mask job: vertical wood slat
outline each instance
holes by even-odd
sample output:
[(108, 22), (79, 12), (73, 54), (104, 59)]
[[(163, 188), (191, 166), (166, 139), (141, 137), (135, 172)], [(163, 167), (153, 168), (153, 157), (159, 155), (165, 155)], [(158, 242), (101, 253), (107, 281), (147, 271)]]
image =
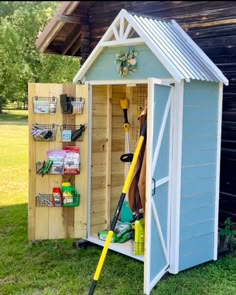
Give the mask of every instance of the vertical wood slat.
[[(66, 238), (71, 238), (75, 237), (75, 232), (74, 223), (76, 207), (63, 207), (62, 211), (62, 217), (64, 226), (65, 234)], [(60, 108), (61, 117), (62, 115), (62, 120), (61, 124), (64, 125), (76, 125), (75, 119), (75, 115), (73, 114), (62, 114), (62, 110)], [(60, 94), (65, 94), (70, 97), (76, 97), (76, 94), (75, 85), (69, 84), (63, 84), (62, 89), (62, 93)], [(66, 182), (68, 181), (77, 189), (75, 181), (77, 177), (78, 176), (72, 175), (63, 175), (61, 178), (61, 182)], [(60, 139), (62, 147), (69, 146), (73, 146), (78, 145), (74, 142), (62, 142), (61, 131), (60, 132)]]
[(80, 147), (80, 174), (76, 175), (75, 184), (76, 188), (80, 194), (80, 205), (74, 208), (74, 237), (86, 237), (87, 227), (87, 209), (88, 187), (88, 164), (87, 166), (89, 156), (88, 151), (89, 144), (88, 133), (89, 126), (88, 125), (88, 113), (89, 109), (88, 86), (86, 85), (76, 85), (76, 97), (83, 97), (85, 100), (84, 109), (82, 114), (77, 114), (75, 117), (75, 124), (78, 125), (82, 124), (86, 124), (86, 128), (84, 133), (83, 142), (76, 142), (76, 145)]
[[(90, 155), (91, 159), (91, 207), (93, 207), (93, 201), (99, 200), (103, 200), (105, 204), (107, 183), (106, 170), (107, 145), (107, 113), (107, 87), (103, 85), (98, 86), (93, 86), (92, 91), (93, 95), (92, 100), (92, 104), (90, 107), (92, 111), (92, 128), (91, 132), (92, 140), (91, 144), (92, 144), (91, 150), (92, 154)], [(99, 212), (95, 212), (94, 210), (91, 210), (90, 215), (90, 230), (91, 234), (97, 234), (98, 231), (94, 231), (94, 229), (105, 229), (107, 225), (106, 214), (106, 207), (104, 204), (104, 210)], [(99, 183), (101, 180), (102, 190)], [(100, 181), (97, 184), (97, 179)], [(94, 182), (96, 185), (94, 186)]]
[(112, 128), (112, 105), (111, 101), (112, 95), (112, 86), (108, 85), (107, 88), (107, 137), (107, 142), (106, 161), (106, 197), (106, 221), (107, 227), (109, 227), (111, 219), (110, 210), (110, 204), (111, 184), (111, 144), (112, 132), (111, 134)]
[[(60, 95), (63, 91), (63, 86), (60, 84), (48, 84), (48, 91), (47, 95), (50, 97), (55, 96), (57, 99), (57, 106), (55, 114), (45, 115), (45, 123), (47, 119), (51, 124), (55, 124), (58, 126), (56, 140), (52, 142), (49, 142), (49, 146), (46, 150), (46, 145), (43, 150), (46, 158), (44, 159), (48, 159), (47, 154), (47, 150), (61, 150), (62, 148), (61, 142), (60, 125), (62, 125), (62, 117), (60, 103)], [(65, 238), (66, 236), (66, 228), (63, 217), (63, 208), (49, 208), (48, 226), (49, 230), (48, 239), (52, 239)], [(62, 175), (47, 175), (48, 183), (47, 189), (47, 193), (52, 193), (53, 187), (61, 187)], [(40, 86), (44, 89), (44, 83)]]
[[(43, 208), (35, 207), (35, 240), (48, 239), (49, 237), (49, 208)], [(33, 143), (34, 150), (30, 150), (32, 154), (29, 160), (31, 164), (35, 168), (36, 162), (46, 160), (47, 156), (46, 152), (50, 149), (50, 143), (48, 142), (35, 141), (31, 135), (30, 141), (34, 142)], [(49, 179), (47, 175), (43, 177), (36, 175), (35, 178), (35, 189), (30, 197), (35, 201), (35, 195), (39, 193), (45, 193), (43, 194), (49, 193), (48, 188), (49, 190)], [(50, 124), (49, 114), (38, 114), (33, 112), (33, 109), (31, 109), (28, 117), (32, 116), (32, 123), (45, 124)], [(35, 95), (39, 97), (49, 97), (49, 89), (50, 85), (46, 83), (43, 87), (40, 83), (35, 85)], [(32, 97), (29, 99), (33, 99)], [(31, 125), (30, 128), (31, 131)]]
[(34, 122), (33, 123), (32, 109), (33, 111), (32, 99), (35, 95), (36, 90), (35, 89), (35, 84), (31, 83), (30, 83), (28, 87), (28, 106), (29, 114), (28, 118), (29, 130), (28, 138), (29, 136), (29, 168), (28, 166), (29, 172), (29, 176), (28, 197), (28, 238), (31, 240), (35, 240), (35, 216), (36, 212), (35, 207), (35, 200), (34, 196), (35, 192), (35, 184), (36, 174), (35, 176), (36, 170), (35, 165), (33, 165), (33, 161), (35, 161), (35, 143), (32, 139), (31, 131), (31, 127)]

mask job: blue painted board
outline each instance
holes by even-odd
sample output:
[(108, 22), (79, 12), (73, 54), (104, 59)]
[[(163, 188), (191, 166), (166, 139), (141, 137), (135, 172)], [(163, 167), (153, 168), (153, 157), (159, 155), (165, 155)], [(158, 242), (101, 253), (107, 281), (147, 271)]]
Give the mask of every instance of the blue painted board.
[(197, 148), (202, 149), (215, 149), (217, 144), (217, 137), (212, 135), (213, 136), (206, 136), (194, 135), (192, 136), (185, 136), (183, 139), (183, 144), (182, 149), (194, 149), (196, 150)]
[(170, 117), (169, 115), (167, 121), (163, 136), (161, 145), (157, 162), (155, 174), (153, 177), (157, 180), (167, 176), (169, 172), (169, 155), (170, 135)]
[(212, 107), (217, 110), (218, 106), (219, 88), (219, 83), (210, 82), (193, 80), (189, 83), (190, 82), (185, 82), (184, 87), (184, 106), (191, 106), (200, 107), (209, 106), (206, 108)]
[(211, 233), (210, 234), (204, 235), (197, 238), (191, 239), (187, 241), (185, 240), (180, 242), (179, 264), (179, 271), (181, 271), (208, 261), (212, 260), (214, 255), (214, 235), (215, 234)]
[(215, 163), (207, 164), (204, 163), (203, 165), (195, 166), (188, 166), (182, 167), (182, 171), (181, 174), (183, 181), (187, 181), (192, 180), (197, 181), (203, 178), (209, 178), (207, 177), (214, 178), (216, 177), (216, 165)]
[(197, 146), (189, 148), (183, 147), (182, 154), (182, 166), (184, 167), (186, 166), (199, 165), (216, 163), (217, 155), (216, 145), (214, 149), (204, 149), (200, 150)]
[(194, 195), (201, 193), (203, 193), (215, 191), (215, 182), (216, 182), (215, 178), (205, 178), (203, 179), (198, 179), (191, 181), (187, 181), (183, 180), (181, 184), (181, 197), (184, 197)]
[[(150, 77), (163, 78), (171, 78), (170, 74), (152, 52), (145, 44), (141, 45), (131, 46), (113, 47), (105, 48), (93, 63), (89, 69), (86, 74), (86, 80), (110, 80), (139, 79), (146, 79)], [(126, 52), (133, 47), (137, 53), (138, 51), (137, 62), (137, 69), (134, 74), (129, 74), (125, 77), (121, 77), (118, 72), (116, 63), (115, 65), (116, 54), (122, 52), (122, 51)]]
[(185, 115), (183, 122), (183, 137), (188, 136), (217, 136), (217, 131), (218, 124), (217, 126), (217, 121), (211, 121), (207, 120), (203, 122), (202, 123), (202, 118), (198, 118), (198, 120), (187, 120)]
[(183, 241), (197, 238), (202, 235), (206, 235), (211, 233), (214, 232), (214, 219), (209, 219), (202, 221), (191, 224), (186, 226), (182, 228), (181, 239), (181, 241)]
[[(181, 213), (180, 221), (181, 231), (186, 225), (196, 223), (202, 221), (211, 220), (209, 219), (214, 219), (215, 208), (212, 206), (209, 206), (205, 207), (195, 208), (184, 213)], [(181, 240), (182, 238), (182, 232), (181, 234)], [(184, 208), (184, 205), (183, 206)]]
[(161, 271), (166, 264), (166, 262), (163, 250), (161, 244), (160, 239), (156, 225), (155, 221), (153, 216), (152, 215), (151, 222), (151, 250), (150, 255), (152, 263), (151, 262), (150, 270), (150, 274), (151, 280), (153, 280), (157, 274)]
[[(180, 253), (180, 255), (185, 256), (191, 255), (191, 254), (199, 252), (206, 249), (211, 245), (213, 246), (212, 241), (213, 243), (214, 236), (213, 232), (206, 235), (201, 235), (194, 239), (185, 240), (181, 240), (180, 243), (181, 248)], [(210, 247), (210, 252), (213, 253), (213, 247)]]
[(197, 208), (208, 207), (209, 207), (213, 206), (215, 197), (215, 195), (214, 191), (210, 191), (212, 192), (207, 192), (191, 195), (192, 196), (183, 197), (181, 201), (181, 209), (182, 215)]

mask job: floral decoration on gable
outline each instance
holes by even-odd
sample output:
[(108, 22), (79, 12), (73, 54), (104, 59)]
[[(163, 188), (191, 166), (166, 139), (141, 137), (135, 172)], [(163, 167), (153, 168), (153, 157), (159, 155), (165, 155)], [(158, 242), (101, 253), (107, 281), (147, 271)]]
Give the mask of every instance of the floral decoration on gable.
[(117, 64), (117, 69), (119, 73), (120, 76), (124, 77), (128, 75), (130, 73), (134, 73), (137, 68), (137, 59), (138, 53), (133, 49), (131, 49), (127, 52), (122, 52), (118, 54), (116, 54), (116, 57), (115, 64)]

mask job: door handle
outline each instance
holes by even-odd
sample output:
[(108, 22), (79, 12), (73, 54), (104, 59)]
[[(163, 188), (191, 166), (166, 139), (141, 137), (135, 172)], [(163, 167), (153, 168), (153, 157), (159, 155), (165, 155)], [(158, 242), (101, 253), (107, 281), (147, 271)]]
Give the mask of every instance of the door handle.
[(152, 180), (153, 187), (152, 190), (152, 195), (155, 195), (156, 187), (156, 181), (153, 177)]

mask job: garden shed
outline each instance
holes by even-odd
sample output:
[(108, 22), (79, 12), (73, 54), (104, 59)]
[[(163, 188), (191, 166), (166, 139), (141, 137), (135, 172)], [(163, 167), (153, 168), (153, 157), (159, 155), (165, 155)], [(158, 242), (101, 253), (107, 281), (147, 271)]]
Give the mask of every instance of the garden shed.
[[(145, 255), (134, 255), (131, 241), (124, 243), (112, 243), (110, 249), (126, 255), (144, 261), (144, 293), (148, 294), (166, 272), (174, 273), (217, 258), (219, 189), (221, 128), (223, 84), (227, 85), (228, 81), (222, 73), (174, 20), (166, 21), (132, 13), (122, 9), (114, 20), (74, 78), (74, 85), (66, 86), (30, 85), (29, 96), (40, 95), (40, 91), (44, 88), (48, 96), (68, 91), (68, 95), (83, 96), (85, 100), (83, 116), (75, 115), (75, 122), (82, 120), (87, 125), (83, 142), (75, 144), (81, 146), (81, 172), (74, 180), (81, 192), (81, 205), (77, 208), (73, 208), (73, 218), (69, 217), (71, 208), (37, 208), (34, 204), (34, 196), (42, 181), (31, 174), (31, 179), (39, 184), (30, 184), (30, 215), (31, 239), (47, 238), (80, 237), (99, 245), (105, 245), (98, 237), (98, 232), (109, 227), (127, 172), (127, 163), (120, 162), (120, 157), (130, 144), (131, 151), (135, 149), (140, 130), (140, 111), (146, 111), (147, 117), (146, 157), (145, 164), (146, 170), (144, 179), (145, 193), (144, 217), (145, 223)], [(123, 128), (123, 113), (119, 101), (128, 98), (129, 144)], [(31, 173), (37, 157), (37, 146), (31, 139)], [(56, 119), (58, 124), (64, 122), (68, 115), (49, 114), (47, 119), (51, 122)], [(45, 114), (31, 114), (29, 116), (30, 122), (45, 120)], [(61, 180), (52, 175), (45, 190), (49, 190)], [(41, 223), (42, 212), (47, 218)], [(57, 140), (53, 148), (62, 144)], [(65, 231), (66, 222), (71, 223)], [(45, 227), (49, 234), (43, 235)]]

